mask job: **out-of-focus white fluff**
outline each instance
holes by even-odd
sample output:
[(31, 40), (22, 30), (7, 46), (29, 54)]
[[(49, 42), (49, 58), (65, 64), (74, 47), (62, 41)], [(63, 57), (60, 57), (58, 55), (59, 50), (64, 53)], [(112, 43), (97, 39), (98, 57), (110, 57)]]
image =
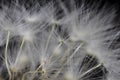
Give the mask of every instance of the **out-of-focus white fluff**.
[[(46, 80), (56, 80), (56, 79), (60, 80), (64, 79), (69, 80), (89, 79), (87, 77), (83, 79), (83, 76), (102, 66), (104, 66), (108, 72), (107, 79), (108, 80), (119, 80), (120, 64), (120, 63), (117, 59), (116, 53), (118, 53), (119, 49), (119, 48), (115, 49), (111, 49), (107, 46), (111, 45), (111, 43), (106, 41), (113, 41), (113, 36), (115, 36), (114, 32), (112, 30), (108, 31), (113, 28), (114, 28), (114, 26), (113, 21), (116, 16), (116, 14), (115, 10), (111, 9), (105, 10), (108, 9), (103, 7), (103, 9), (97, 11), (90, 8), (87, 8), (85, 4), (82, 5), (78, 8), (76, 8), (74, 1), (70, 0), (69, 4), (71, 9), (68, 9), (65, 4), (65, 3), (60, 0), (57, 1), (58, 5), (55, 6), (54, 3), (50, 2), (50, 3), (46, 5), (41, 7), (40, 6), (33, 8), (33, 12), (20, 5), (10, 7), (4, 6), (3, 7), (0, 11), (0, 46), (5, 46), (7, 42), (6, 42), (8, 38), (7, 35), (9, 31), (10, 33), (9, 37), (10, 37), (8, 46), (6, 48), (7, 56), (7, 62), (9, 63), (3, 63), (10, 66), (7, 67), (10, 69), (12, 75), (12, 71), (15, 72), (21, 72), (26, 69), (27, 66), (29, 74), (29, 72), (33, 73), (31, 77), (32, 80), (35, 76), (35, 74), (40, 72), (41, 75), (37, 74), (41, 77), (45, 77)], [(97, 57), (98, 61), (98, 65), (95, 65), (89, 68), (87, 64), (89, 64), (93, 65), (93, 62), (91, 61), (87, 63), (84, 63), (87, 66), (81, 66), (83, 65), (83, 60), (86, 56), (87, 55), (93, 56), (92, 57), (92, 59)], [(18, 44), (10, 44), (14, 38), (17, 39)], [(27, 75), (24, 72), (22, 78)], [(0, 52), (1, 54), (3, 53), (4, 55), (4, 51)], [(16, 47), (15, 45), (20, 45)], [(84, 69), (83, 67), (85, 67), (85, 71)], [(18, 77), (18, 79), (22, 79), (20, 78)], [(57, 13), (60, 12), (61, 10), (61, 13)]]

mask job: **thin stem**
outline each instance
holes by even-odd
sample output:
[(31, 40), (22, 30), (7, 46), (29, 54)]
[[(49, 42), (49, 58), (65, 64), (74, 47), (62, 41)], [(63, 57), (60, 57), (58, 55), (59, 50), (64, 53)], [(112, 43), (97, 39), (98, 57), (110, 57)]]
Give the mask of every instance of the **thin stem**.
[(35, 74), (39, 71), (42, 66), (41, 64), (35, 71), (34, 74)]
[(71, 60), (71, 59), (77, 52), (83, 45), (85, 43), (81, 43), (75, 50), (72, 54), (68, 60), (68, 61)]
[(100, 68), (98, 67), (102, 66), (101, 62), (100, 64), (96, 65), (96, 66), (88, 70), (82, 74), (81, 74), (79, 78), (81, 78), (88, 73), (96, 69), (96, 68)]
[(68, 64), (66, 63), (70, 61), (68, 60), (72, 60), (71, 59), (77, 52), (82, 46), (84, 43), (81, 43), (76, 49), (70, 57), (62, 66), (55, 75), (52, 79), (57, 77), (61, 71), (64, 67), (65, 64)]
[(24, 37), (20, 46), (20, 50), (19, 51), (16, 59), (15, 64), (16, 65), (19, 59), (23, 46), (25, 42), (25, 41)]
[(39, 67), (33, 72), (32, 79), (34, 78), (35, 74), (39, 72), (39, 71), (42, 66), (43, 65), (39, 65)]
[(55, 28), (55, 22), (52, 27), (52, 29), (48, 38), (45, 49), (45, 52), (47, 52), (48, 47), (50, 40)]
[(90, 65), (87, 63), (91, 63), (92, 61), (95, 57), (96, 56), (92, 56), (88, 62), (84, 64), (85, 65), (81, 67), (80, 70), (81, 68), (80, 73), (84, 68), (84, 66), (86, 67)]
[(9, 76), (9, 80), (11, 80), (11, 73), (9, 67), (8, 60), (7, 56), (8, 58), (8, 45), (10, 37), (10, 31), (8, 31), (6, 44), (5, 51), (5, 62)]
[[(60, 48), (63, 43), (61, 41), (57, 47), (56, 47), (54, 51), (55, 51), (59, 48)], [(54, 56), (54, 52), (53, 52), (50, 57), (49, 60), (51, 60)]]
[(30, 73), (35, 73), (32, 71), (27, 71), (29, 72), (25, 72), (23, 75), (21, 80), (25, 80), (25, 76)]

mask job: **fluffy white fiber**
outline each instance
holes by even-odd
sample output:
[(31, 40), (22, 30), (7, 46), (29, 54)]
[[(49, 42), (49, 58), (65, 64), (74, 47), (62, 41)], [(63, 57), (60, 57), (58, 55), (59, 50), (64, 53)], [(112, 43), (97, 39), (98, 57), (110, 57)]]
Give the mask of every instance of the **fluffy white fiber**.
[[(119, 30), (116, 30), (114, 21), (116, 16), (117, 16), (115, 8), (108, 8), (106, 4), (100, 8), (100, 2), (96, 3), (96, 2), (91, 5), (87, 4), (86, 5), (86, 1), (82, 1), (66, 0), (65, 1), (59, 0), (53, 0), (41, 6), (38, 2), (34, 2), (34, 4), (32, 7), (28, 8), (24, 5), (28, 3), (24, 3), (22, 6), (18, 1), (9, 4), (11, 4), (10, 6), (2, 4), (2, 8), (0, 10), (0, 63), (1, 61), (0, 68), (0, 80), (120, 80), (120, 68), (119, 53), (120, 49), (119, 47), (113, 48), (111, 47), (119, 45), (119, 41), (116, 41), (119, 36)], [(78, 7), (77, 3), (80, 3)], [(114, 44), (115, 40), (117, 44)]]

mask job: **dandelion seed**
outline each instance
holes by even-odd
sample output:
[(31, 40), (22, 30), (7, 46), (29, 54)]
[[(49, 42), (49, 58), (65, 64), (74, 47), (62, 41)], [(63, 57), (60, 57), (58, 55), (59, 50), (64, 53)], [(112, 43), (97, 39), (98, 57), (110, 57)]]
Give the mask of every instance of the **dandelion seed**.
[[(39, 80), (37, 79), (46, 80), (101, 80), (120, 80), (119, 74), (120, 70), (119, 57), (119, 47), (114, 49), (113, 45), (115, 41), (116, 43), (119, 35), (119, 31), (115, 33), (114, 27), (115, 29), (116, 24), (114, 24), (114, 20), (117, 15), (114, 9), (109, 8), (100, 4), (98, 0), (99, 6), (96, 2), (91, 5), (86, 1), (68, 0), (64, 1), (60, 0), (56, 1), (51, 1), (45, 4), (44, 5), (44, 0), (38, 3), (38, 1), (34, 1), (30, 4), (25, 3), (21, 5), (18, 1), (10, 3), (9, 7), (3, 5), (0, 11), (0, 49), (1, 53), (0, 62), (4, 65), (0, 65), (0, 67), (4, 67), (7, 69), (7, 73), (3, 73), (3, 77), (1, 73), (6, 71), (0, 71), (0, 79), (2, 80), (3, 78), (11, 80)], [(2, 49), (6, 49), (2, 53)], [(106, 73), (103, 68), (108, 71)], [(4, 55), (4, 57), (1, 56)]]

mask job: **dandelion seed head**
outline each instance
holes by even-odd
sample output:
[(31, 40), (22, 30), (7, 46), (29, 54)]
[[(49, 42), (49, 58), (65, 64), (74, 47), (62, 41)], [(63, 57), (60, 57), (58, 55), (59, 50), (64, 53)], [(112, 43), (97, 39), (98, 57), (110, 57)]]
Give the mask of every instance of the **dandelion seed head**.
[[(119, 35), (119, 32), (115, 32), (115, 30), (111, 30), (117, 25), (112, 22), (116, 16), (115, 12), (116, 13), (114, 9), (107, 9), (107, 6), (102, 7), (96, 4), (90, 5), (82, 0), (80, 4), (76, 1), (70, 0), (62, 1), (64, 0), (58, 0), (56, 1), (51, 1), (45, 4), (42, 0), (40, 4), (36, 1), (33, 1), (31, 5), (26, 5), (26, 3), (19, 5), (19, 0), (14, 6), (11, 2), (10, 7), (4, 6), (0, 11), (0, 51), (4, 53), (0, 55), (4, 55), (5, 59), (0, 57), (0, 61), (6, 67), (8, 72), (7, 77), (10, 80), (14, 78), (16, 80), (35, 80), (39, 79), (52, 80), (94, 80), (92, 79), (99, 80), (120, 80), (119, 75), (120, 71), (119, 66), (120, 68), (119, 56), (116, 54), (119, 54), (119, 49), (114, 51), (111, 47), (114, 43), (117, 39)], [(107, 76), (104, 71), (103, 66), (108, 71)], [(0, 69), (0, 79), (2, 74), (1, 69), (2, 71), (3, 65)], [(104, 74), (101, 76), (96, 73)], [(39, 5), (43, 2), (44, 5)], [(103, 79), (105, 75), (107, 78)]]
[(31, 23), (37, 22), (38, 18), (37, 16), (29, 16), (31, 17), (27, 17), (26, 20), (27, 21)]

